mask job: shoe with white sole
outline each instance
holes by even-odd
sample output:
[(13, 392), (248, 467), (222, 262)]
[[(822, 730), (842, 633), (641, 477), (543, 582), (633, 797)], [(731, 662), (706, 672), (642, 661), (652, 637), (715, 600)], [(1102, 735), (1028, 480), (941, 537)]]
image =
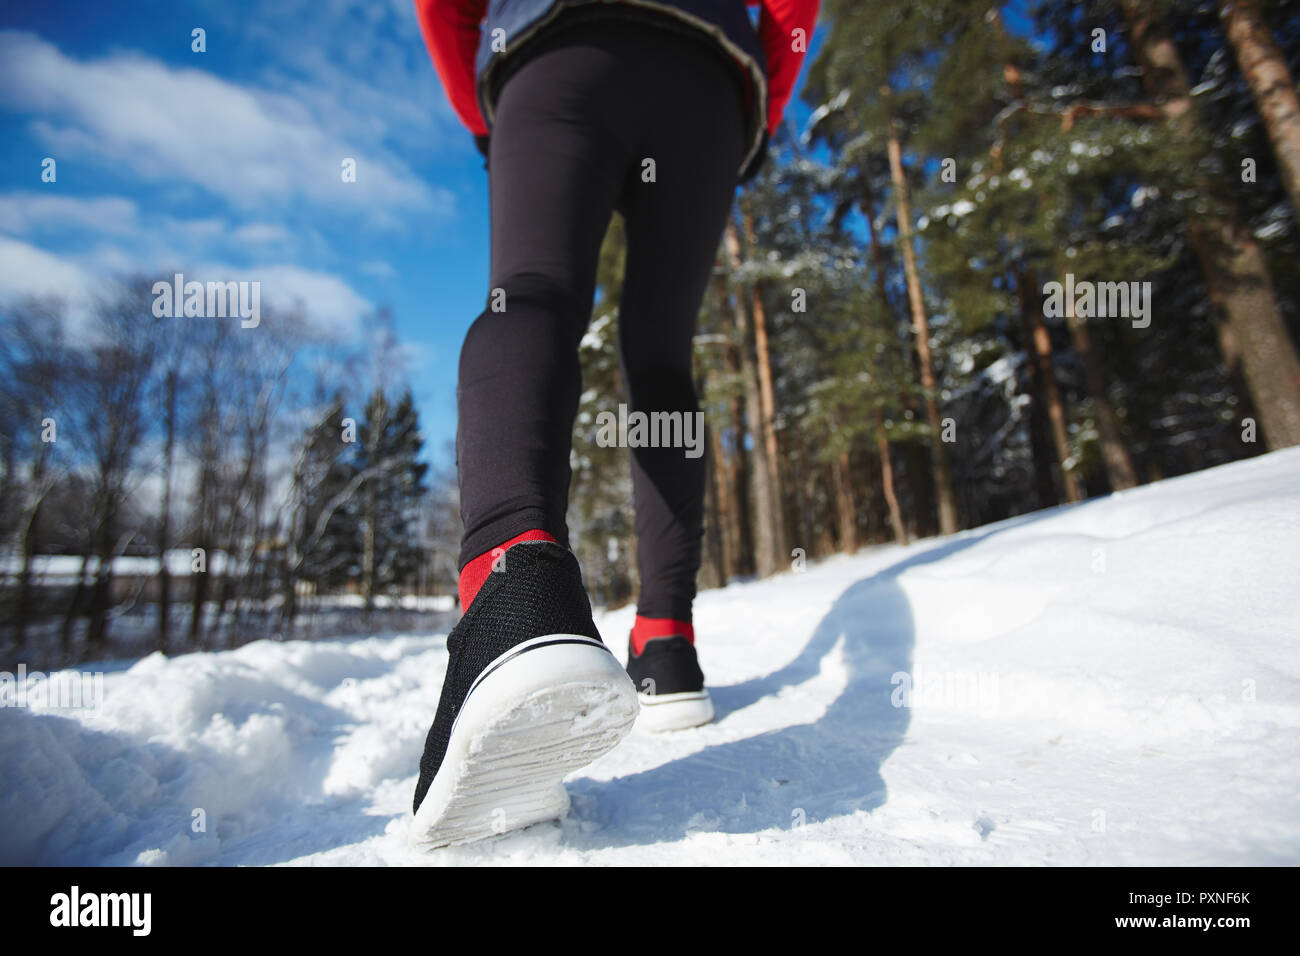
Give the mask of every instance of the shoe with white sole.
[(610, 751), (631, 730), (639, 711), (635, 688), (596, 630), (576, 559), (567, 549), (551, 542), (522, 542), (504, 552), (504, 568), (490, 574), (463, 617), (448, 637), (448, 666), (436, 715), (428, 735), (414, 798), (409, 844), (420, 849), (466, 843), (563, 816), (569, 807), (563, 777)]
[(681, 730), (709, 723), (715, 717), (713, 704), (704, 684), (704, 679), (693, 643), (684, 636), (667, 636), (647, 640), (638, 656), (629, 641), (627, 672), (637, 689), (640, 703), (639, 726), (652, 731)]

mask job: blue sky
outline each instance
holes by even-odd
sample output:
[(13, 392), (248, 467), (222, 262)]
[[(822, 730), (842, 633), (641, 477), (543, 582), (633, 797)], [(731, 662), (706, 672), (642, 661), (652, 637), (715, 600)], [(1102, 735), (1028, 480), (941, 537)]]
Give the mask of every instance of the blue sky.
[[(391, 308), (428, 440), (426, 450), (436, 457), (455, 434), (455, 366), (463, 334), (484, 303), (488, 265), (488, 181), (472, 139), (449, 108), (420, 37), (412, 0), (196, 0), (102, 4), (52, 0), (39, 4), (5, 4), (0, 26), (0, 298), (57, 293), (76, 303), (93, 297), (109, 276), (130, 273), (168, 279), (175, 267), (210, 277), (260, 280), (267, 304), (303, 303), (316, 325), (339, 341), (362, 344), (374, 330), (365, 318), (380, 306)], [(350, 157), (357, 161), (357, 182), (341, 182), (341, 162)], [(45, 156), (57, 160), (57, 182), (40, 180)], [(191, 50), (194, 28), (206, 30), (206, 53)]]

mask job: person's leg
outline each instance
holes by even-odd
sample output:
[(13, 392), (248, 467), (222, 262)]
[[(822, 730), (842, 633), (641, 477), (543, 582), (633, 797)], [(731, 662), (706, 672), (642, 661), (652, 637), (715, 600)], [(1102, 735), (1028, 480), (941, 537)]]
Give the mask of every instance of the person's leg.
[[(692, 343), (698, 314), (735, 189), (744, 147), (743, 94), (733, 71), (712, 51), (670, 34), (658, 55), (660, 68), (651, 77), (656, 90), (643, 117), (643, 156), (655, 160), (654, 182), (643, 182), (639, 175), (629, 183), (622, 205), (627, 227), (627, 264), (619, 311), (620, 359), (632, 411), (692, 414), (699, 411), (692, 373)], [(644, 627), (643, 620), (666, 620), (689, 624), (701, 549), (706, 467), (704, 455), (689, 457), (685, 448), (633, 448), (631, 458), (636, 514), (637, 556), (641, 582), (637, 622), (644, 637), (659, 637), (663, 627)], [(683, 629), (665, 625), (672, 634)]]
[(507, 82), (501, 94), (490, 144), (491, 262), (488, 306), (469, 329), (461, 354), (459, 372), (457, 454), (464, 534), (460, 558), (461, 567), (522, 533), (540, 529), (567, 546), (565, 517), (570, 479), (569, 457), (574, 419), (581, 388), (578, 345), (590, 317), (599, 248), (624, 179), (628, 157), (625, 144), (609, 133), (606, 117), (624, 108), (617, 55), (569, 37), (562, 42), (547, 41)]
[[(491, 288), (488, 309), (474, 322), (462, 350), (459, 389), (458, 461), (465, 532), (460, 580), (464, 614), (447, 639), (448, 658), (438, 705), (426, 739), (413, 801), (412, 843), (423, 847), (470, 840), (559, 815), (568, 801), (560, 784), (566, 774), (606, 753), (630, 730), (638, 709), (635, 687), (597, 631), (576, 558), (567, 547), (565, 521), (571, 435), (581, 385), (577, 349), (590, 312), (599, 246), (630, 161), (625, 140), (609, 133), (611, 118), (627, 112), (619, 59), (595, 41), (568, 35), (536, 52), (504, 85), (489, 150), (492, 233)], [(533, 540), (511, 546), (500, 573), (489, 572), (492, 551), (530, 533)], [(499, 312), (491, 307), (497, 295), (505, 299)]]

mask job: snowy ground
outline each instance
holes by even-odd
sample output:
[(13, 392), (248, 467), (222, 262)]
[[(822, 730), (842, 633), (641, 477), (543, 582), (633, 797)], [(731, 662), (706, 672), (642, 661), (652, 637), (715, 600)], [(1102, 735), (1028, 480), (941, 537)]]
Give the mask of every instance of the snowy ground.
[[(415, 856), (403, 845), (414, 775), (446, 660), (442, 636), (254, 644), (229, 652), (107, 666), (98, 708), (54, 711), (38, 704), (0, 709), (0, 862), (303, 864), (592, 863), (1111, 864), (1300, 863), (1300, 451), (1296, 449), (903, 549), (884, 548), (700, 596), (697, 609), (698, 644), (720, 713), (715, 725), (666, 737), (636, 731), (622, 746), (571, 780), (569, 818), (472, 846)], [(631, 610), (602, 618), (604, 636), (622, 651)]]

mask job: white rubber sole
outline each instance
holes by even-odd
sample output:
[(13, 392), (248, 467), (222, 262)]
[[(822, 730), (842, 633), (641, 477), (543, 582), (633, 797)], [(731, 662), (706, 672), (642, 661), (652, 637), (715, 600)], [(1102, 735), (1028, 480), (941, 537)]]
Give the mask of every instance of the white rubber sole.
[(674, 694), (658, 695), (639, 694), (641, 708), (637, 726), (653, 732), (660, 732), (686, 729), (709, 723), (714, 719), (714, 707), (706, 689), (696, 692), (686, 692)]
[(488, 666), (474, 682), (453, 725), (445, 758), (412, 822), (407, 841), (412, 848), (427, 850), (446, 845), (468, 843), (565, 815), (569, 798), (561, 782), (567, 774), (597, 759), (618, 744), (631, 729), (638, 715), (638, 695), (629, 677), (605, 645), (585, 636), (554, 634), (531, 639), (511, 649)]

